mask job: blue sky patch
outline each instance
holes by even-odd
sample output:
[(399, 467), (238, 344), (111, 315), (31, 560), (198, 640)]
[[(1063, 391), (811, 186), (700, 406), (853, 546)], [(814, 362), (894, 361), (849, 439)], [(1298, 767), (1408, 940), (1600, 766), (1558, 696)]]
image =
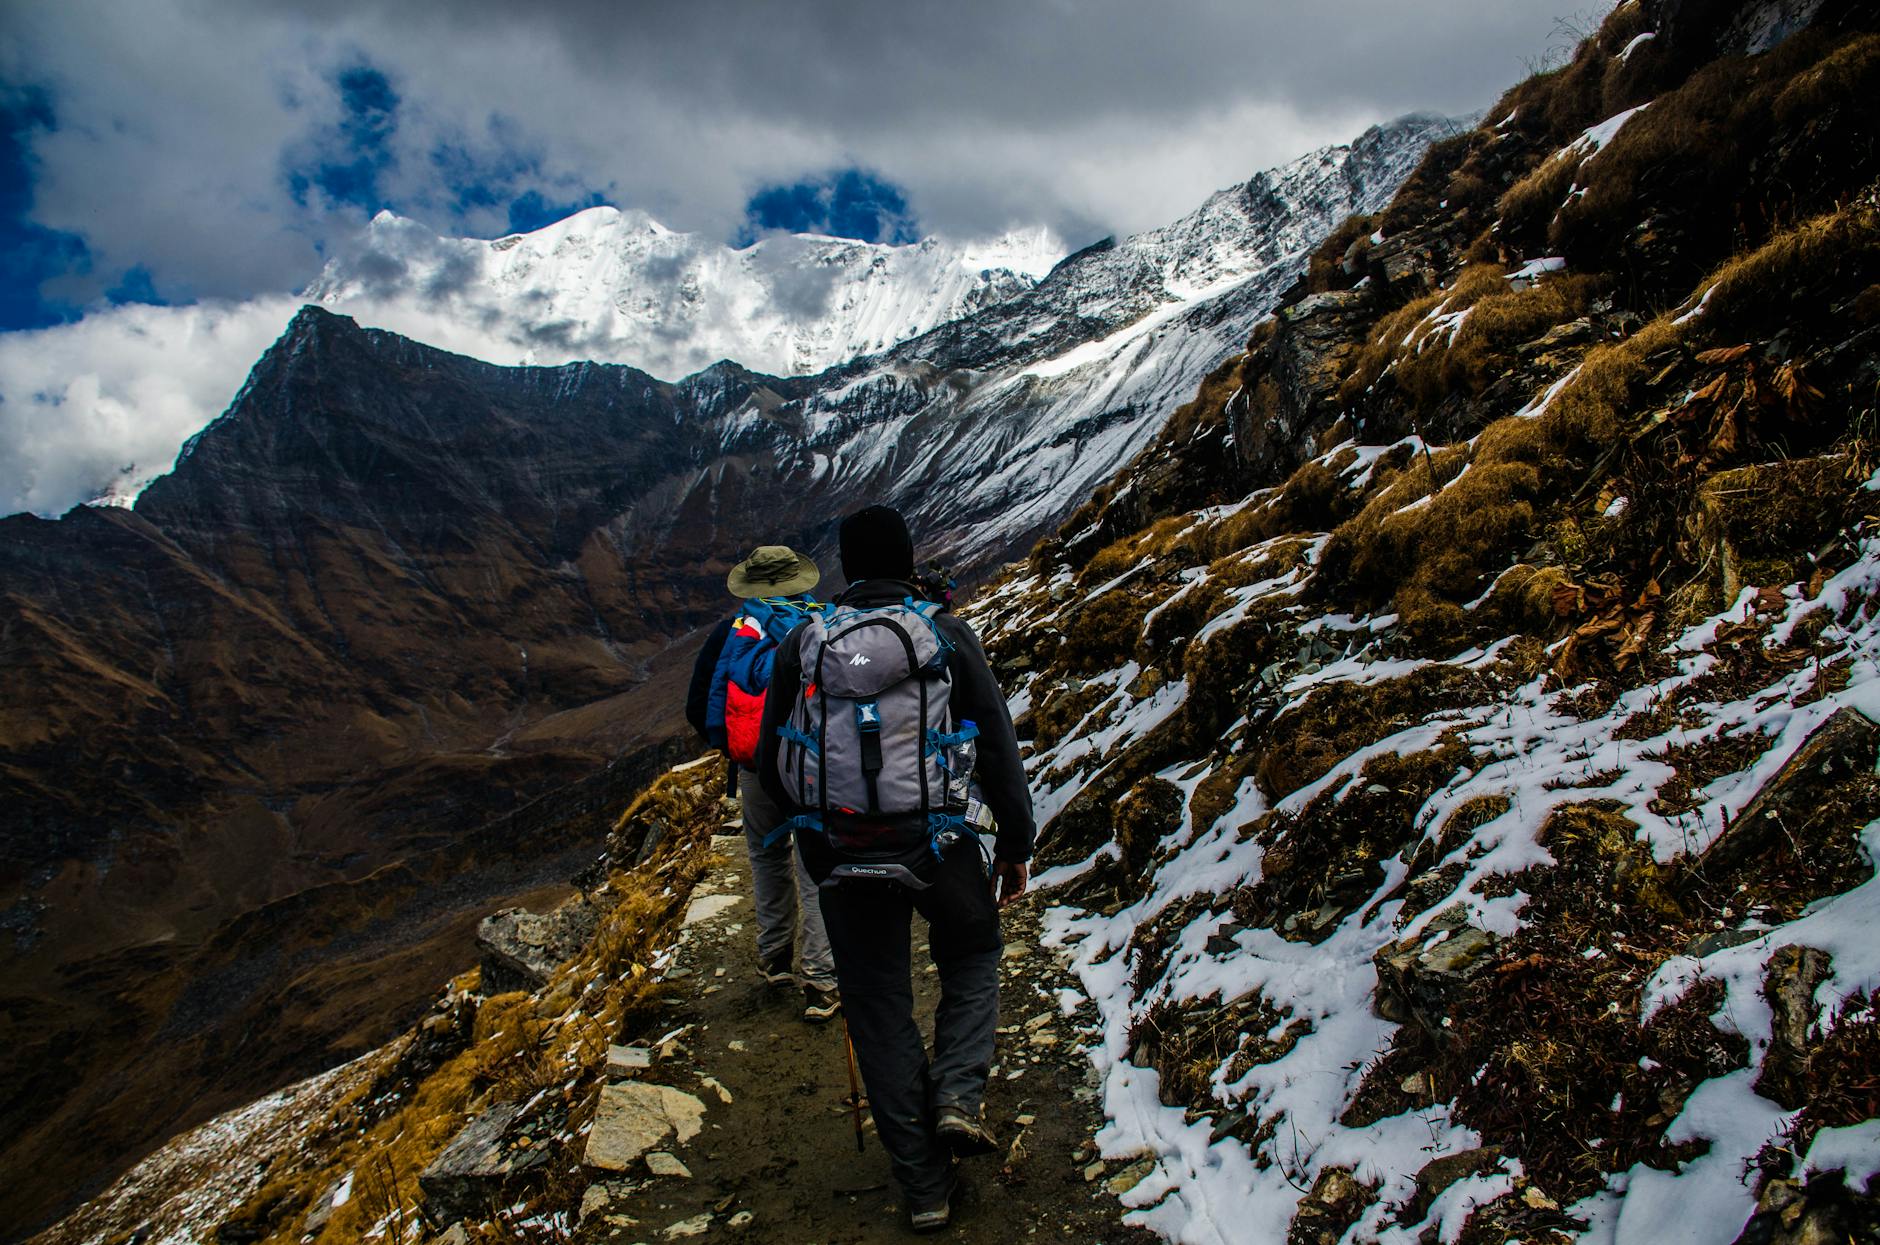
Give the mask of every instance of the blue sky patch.
[(783, 185), (776, 185), (760, 190), (747, 201), (745, 221), (734, 244), (745, 247), (768, 231), (817, 233), (866, 241), (900, 244), (918, 241), (921, 235), (902, 188), (867, 170), (852, 168)]
[(92, 257), (83, 239), (75, 234), (46, 228), (32, 221), (34, 161), (29, 148), (35, 132), (56, 132), (57, 120), (50, 95), (41, 88), (0, 83), (0, 331), (45, 327), (78, 319), (80, 308), (43, 293), (44, 283), (58, 277), (89, 272)]
[(372, 213), (386, 206), (380, 176), (397, 164), (391, 143), (397, 128), (397, 114), (401, 100), (383, 72), (363, 63), (341, 71), (334, 80), (343, 113), (339, 123), (316, 140), (317, 155), (307, 167), (288, 170), (288, 187), (296, 203), (307, 207), (310, 191), (316, 188), (329, 200), (353, 205)]

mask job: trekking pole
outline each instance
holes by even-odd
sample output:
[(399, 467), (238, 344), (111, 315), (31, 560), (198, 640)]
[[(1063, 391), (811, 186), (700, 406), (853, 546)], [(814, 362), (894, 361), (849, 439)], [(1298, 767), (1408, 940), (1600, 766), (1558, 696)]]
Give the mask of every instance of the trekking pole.
[(843, 1022), (843, 1027), (849, 1080), (851, 1091), (850, 1099), (855, 1137), (856, 1148), (859, 1154), (864, 1151), (863, 1125), (861, 1113), (861, 1092), (853, 1044), (845, 1016)]

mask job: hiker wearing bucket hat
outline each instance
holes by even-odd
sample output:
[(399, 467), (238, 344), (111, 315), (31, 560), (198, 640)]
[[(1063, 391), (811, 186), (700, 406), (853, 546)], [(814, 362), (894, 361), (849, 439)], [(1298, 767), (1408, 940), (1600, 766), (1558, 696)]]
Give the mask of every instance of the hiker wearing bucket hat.
[(710, 640), (694, 672), (694, 688), (705, 687), (702, 720), (693, 720), (711, 743), (725, 750), (736, 772), (754, 889), (760, 971), (771, 985), (795, 984), (794, 962), (799, 948), (806, 1020), (819, 1023), (833, 1017), (839, 1006), (831, 953), (814, 886), (796, 851), (786, 815), (762, 787), (754, 773), (763, 708), (778, 644), (798, 625), (823, 606), (808, 595), (821, 579), (816, 562), (783, 545), (759, 546), (729, 571), (726, 588), (741, 601), (737, 613), (723, 628), (722, 644), (714, 654)]
[(820, 571), (813, 560), (782, 545), (759, 546), (745, 560), (734, 566), (727, 578), (727, 589), (736, 597), (750, 599), (793, 597), (807, 593), (820, 582)]

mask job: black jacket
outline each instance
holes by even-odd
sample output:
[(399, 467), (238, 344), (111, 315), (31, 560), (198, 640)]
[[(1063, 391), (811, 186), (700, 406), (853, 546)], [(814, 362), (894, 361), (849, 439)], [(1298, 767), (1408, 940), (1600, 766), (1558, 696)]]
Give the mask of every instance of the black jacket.
[[(979, 727), (975, 776), (985, 802), (998, 822), (996, 858), (1017, 863), (1031, 859), (1036, 833), (1032, 803), (1006, 699), (994, 678), (975, 632), (951, 612), (942, 612), (933, 620), (953, 647), (947, 658), (953, 718), (974, 721)], [(801, 668), (795, 644), (785, 643), (777, 657), (766, 699), (757, 769), (764, 789), (780, 807), (795, 810), (796, 806), (775, 771), (779, 744), (777, 728), (787, 720), (789, 707), (801, 692)], [(894, 604), (916, 594), (912, 585), (898, 580), (866, 580), (852, 586), (832, 604), (864, 607)]]

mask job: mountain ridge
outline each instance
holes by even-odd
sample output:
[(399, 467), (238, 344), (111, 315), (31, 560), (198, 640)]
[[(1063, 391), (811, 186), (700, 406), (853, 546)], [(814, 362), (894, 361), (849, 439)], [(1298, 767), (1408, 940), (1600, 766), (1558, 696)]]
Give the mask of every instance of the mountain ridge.
[[(422, 858), (439, 864), (381, 907), (368, 887), (334, 886), (367, 929), (395, 930), (397, 912), (455, 885), (446, 863), (452, 837), (675, 734), (689, 639), (720, 612), (722, 578), (754, 530), (829, 559), (835, 518), (866, 496), (901, 503), (931, 551), (969, 575), (1024, 547), (1129, 455), (1191, 385), (1297, 276), (1315, 242), (1353, 206), (1383, 202), (1446, 123), (1423, 120), (1290, 168), (1270, 199), (1217, 195), (1209, 218), (1233, 222), (1213, 247), (1164, 233), (1088, 256), (1019, 308), (1008, 299), (883, 353), (813, 377), (772, 377), (724, 360), (674, 383), (611, 363), (508, 368), (433, 348), (310, 306), (264, 356), (234, 403), (132, 507), (0, 520), (0, 651), (13, 675), (0, 697), (0, 776), (15, 813), (4, 842), (10, 1008), (38, 1017), (37, 1042), (10, 1055), (21, 1093), (6, 1106), (7, 1161), (84, 1165), (57, 1138), (82, 1127), (117, 1164), (187, 1117), (174, 1071), (137, 1056), (185, 998), (207, 1001), (191, 1027), (212, 1050), (195, 1073), (212, 1081), (243, 1033), (272, 1033), (284, 1062), (330, 1060), (373, 983), (320, 967), (317, 939), (305, 970), (331, 983), (343, 1034), (258, 1022), (279, 983), (225, 967), (216, 932), (296, 894)], [(87, 988), (133, 999), (107, 1049), (86, 1025), (93, 1006), (61, 970), (80, 959)], [(144, 1109), (114, 1115), (107, 1082)], [(443, 954), (418, 934), (410, 956)], [(422, 1005), (400, 977), (400, 1006)], [(1208, 280), (1172, 289), (1182, 272)]]

